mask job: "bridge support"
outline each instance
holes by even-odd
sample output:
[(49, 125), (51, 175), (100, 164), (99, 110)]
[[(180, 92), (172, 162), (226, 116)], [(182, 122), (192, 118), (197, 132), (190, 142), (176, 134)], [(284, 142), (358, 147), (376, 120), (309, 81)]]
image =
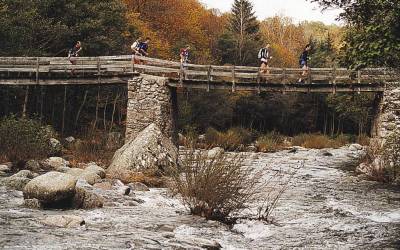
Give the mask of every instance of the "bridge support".
[(394, 132), (400, 132), (400, 88), (398, 84), (388, 84), (384, 92), (380, 94), (377, 94), (376, 105), (376, 114), (374, 122), (372, 134), (374, 138), (385, 140), (389, 136)]
[(177, 100), (176, 89), (168, 87), (168, 78), (146, 75), (141, 75), (128, 81), (128, 98), (127, 113), (126, 136), (126, 141), (135, 136), (149, 125), (155, 123), (165, 135), (169, 137), (175, 142), (177, 142), (176, 124), (177, 104)]

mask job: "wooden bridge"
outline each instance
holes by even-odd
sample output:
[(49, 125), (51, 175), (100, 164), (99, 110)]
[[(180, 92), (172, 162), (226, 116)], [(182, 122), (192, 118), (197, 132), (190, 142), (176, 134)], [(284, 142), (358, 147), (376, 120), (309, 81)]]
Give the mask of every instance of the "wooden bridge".
[(168, 86), (203, 89), (208, 91), (214, 89), (228, 89), (234, 91), (255, 91), (312, 92), (383, 92), (386, 83), (397, 79), (386, 69), (366, 69), (355, 71), (342, 68), (311, 68), (303, 79), (303, 83), (297, 83), (303, 70), (296, 68), (269, 68), (269, 74), (260, 74), (258, 67), (236, 66), (221, 66), (188, 64), (183, 67), (179, 62), (136, 56), (134, 61), (131, 55), (121, 56), (83, 57), (76, 58), (76, 65), (72, 65), (66, 57), (0, 57), (0, 85), (103, 85), (126, 84), (129, 79), (140, 74), (147, 74), (168, 77)]

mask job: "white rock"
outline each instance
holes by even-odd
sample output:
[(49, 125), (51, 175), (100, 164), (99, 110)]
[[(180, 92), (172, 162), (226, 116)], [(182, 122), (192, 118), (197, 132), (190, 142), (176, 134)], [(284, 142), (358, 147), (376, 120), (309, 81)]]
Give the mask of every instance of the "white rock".
[(363, 150), (363, 146), (359, 144), (353, 144), (349, 146), (349, 149), (353, 151), (356, 151)]
[(78, 227), (85, 225), (85, 222), (83, 218), (79, 216), (71, 215), (50, 215), (52, 216), (47, 216), (44, 218), (40, 220), (40, 222), (46, 225), (51, 226), (67, 228), (71, 228)]
[(207, 154), (208, 158), (214, 158), (219, 156), (223, 154), (225, 153), (223, 152), (225, 152), (223, 148), (219, 147), (216, 147), (214, 148), (210, 150), (209, 150)]
[(69, 167), (70, 163), (62, 158), (60, 157), (51, 157), (42, 162), (42, 165), (47, 168), (51, 170), (56, 170), (56, 172), (58, 168)]

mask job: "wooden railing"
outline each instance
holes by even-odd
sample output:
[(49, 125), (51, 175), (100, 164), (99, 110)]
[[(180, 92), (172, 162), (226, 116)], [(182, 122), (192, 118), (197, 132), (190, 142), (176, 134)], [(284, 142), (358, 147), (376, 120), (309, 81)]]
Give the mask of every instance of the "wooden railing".
[[(269, 74), (261, 74), (259, 67), (202, 65), (190, 64), (182, 65), (178, 62), (138, 56), (132, 60), (131, 54), (121, 56), (81, 57), (76, 58), (76, 65), (72, 65), (66, 57), (0, 57), (0, 84), (13, 84), (12, 78), (15, 84), (23, 84), (22, 79), (30, 79), (30, 84), (40, 84), (51, 79), (67, 79), (82, 78), (94, 84), (107, 83), (104, 79), (116, 77), (129, 77), (136, 73), (143, 73), (168, 77), (182, 84), (189, 81), (193, 84), (197, 82), (206, 83), (231, 83), (233, 91), (237, 84), (252, 84), (257, 85), (265, 83), (274, 84), (297, 84), (303, 70), (299, 68), (269, 68)], [(315, 83), (331, 85), (346, 84), (383, 84), (390, 81), (398, 81), (398, 77), (392, 72), (382, 68), (372, 68), (355, 71), (342, 68), (311, 68), (303, 78), (303, 83), (311, 84)]]

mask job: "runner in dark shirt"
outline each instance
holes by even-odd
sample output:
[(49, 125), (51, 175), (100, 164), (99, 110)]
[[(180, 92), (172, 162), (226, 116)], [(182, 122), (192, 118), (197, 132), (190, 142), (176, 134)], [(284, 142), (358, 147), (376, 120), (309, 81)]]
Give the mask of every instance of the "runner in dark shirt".
[(139, 46), (139, 54), (143, 56), (148, 56), (148, 45), (150, 41), (150, 38), (146, 38), (146, 40), (145, 41), (140, 43)]
[[(74, 47), (69, 50), (68, 54), (68, 58), (72, 65), (76, 65), (77, 63), (77, 57), (79, 57), (79, 53), (82, 49), (81, 42), (79, 41), (77, 41)], [(71, 72), (72, 76), (74, 73), (74, 69), (72, 69)]]
[(301, 77), (298, 82), (301, 83), (303, 81), (303, 77), (306, 76), (309, 68), (308, 69), (309, 52), (311, 49), (311, 45), (309, 44), (307, 44), (304, 50), (300, 56), (299, 61), (300, 68), (304, 69), (303, 70)]

